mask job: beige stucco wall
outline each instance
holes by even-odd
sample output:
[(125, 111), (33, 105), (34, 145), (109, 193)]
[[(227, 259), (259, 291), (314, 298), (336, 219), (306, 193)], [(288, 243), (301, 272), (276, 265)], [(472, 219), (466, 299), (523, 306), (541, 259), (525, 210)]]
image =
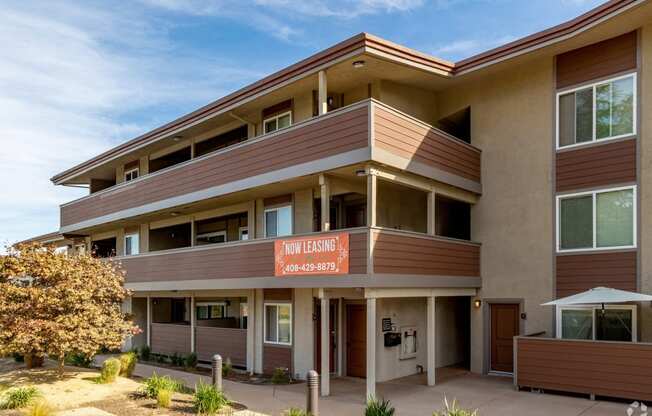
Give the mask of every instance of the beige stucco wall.
[[(639, 252), (640, 260), (640, 289), (643, 293), (652, 294), (652, 255), (649, 254), (652, 249), (652, 233), (648, 231), (652, 229), (652, 218), (649, 214), (652, 204), (652, 145), (652, 124), (645, 115), (647, 109), (652, 107), (652, 24), (642, 27), (640, 34), (640, 58), (641, 70), (639, 80), (640, 89), (639, 98), (639, 119), (640, 135), (639, 139), (640, 153), (640, 181), (638, 190), (639, 202), (639, 236), (640, 248)], [(640, 306), (639, 320), (638, 324), (639, 330), (639, 341), (652, 342), (652, 309), (648, 302)]]
[(389, 228), (393, 228), (410, 231), (423, 232), (427, 232), (427, 194), (422, 191), (396, 184), (391, 183), (383, 180), (378, 180), (377, 185), (377, 225)]
[[(479, 81), (464, 84), (438, 95), (438, 109), (441, 117), (470, 105), (472, 118), (472, 144), (482, 149), (482, 172), (483, 194), (472, 210), (472, 239), (482, 243), (481, 256), (482, 286), (478, 296), (485, 299), (522, 299), (527, 318), (522, 323), (523, 333), (545, 330), (552, 335), (552, 311), (539, 305), (553, 296), (553, 187), (552, 180), (553, 158), (553, 64), (552, 57), (533, 61)], [(472, 370), (479, 373), (483, 370), (485, 346), (483, 308), (475, 309), (471, 312), (472, 328)]]
[(293, 211), (294, 221), (294, 231), (296, 234), (305, 233), (313, 232), (313, 191), (311, 187), (294, 193), (294, 207)]
[(437, 112), (436, 98), (434, 93), (426, 90), (386, 80), (382, 80), (380, 84), (380, 95), (379, 99), (383, 102), (399, 110), (430, 124), (434, 124), (436, 120)]

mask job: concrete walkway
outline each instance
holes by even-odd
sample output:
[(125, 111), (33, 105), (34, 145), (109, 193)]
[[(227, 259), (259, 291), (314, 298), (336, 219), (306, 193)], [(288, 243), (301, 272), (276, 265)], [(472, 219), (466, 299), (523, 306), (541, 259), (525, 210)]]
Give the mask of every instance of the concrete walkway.
[[(511, 378), (473, 375), (465, 372), (444, 378), (437, 386), (429, 387), (425, 385), (424, 375), (414, 376), (378, 384), (377, 389), (378, 395), (389, 399), (396, 410), (397, 416), (430, 416), (433, 411), (441, 409), (444, 396), (450, 400), (457, 399), (462, 407), (470, 409), (478, 409), (480, 416), (530, 415), (535, 416), (592, 416), (625, 415), (628, 405), (624, 403), (593, 401), (587, 399), (550, 394), (540, 394), (514, 391)], [(247, 406), (250, 410), (276, 416), (291, 407), (303, 408), (305, 404), (305, 383), (282, 386), (254, 385), (225, 380), (223, 386), (228, 397)], [(320, 415), (355, 416), (362, 416), (364, 407), (365, 385), (364, 379), (344, 378), (331, 379), (331, 396), (319, 400)], [(148, 377), (155, 371), (160, 375), (167, 375), (185, 381), (190, 388), (201, 380), (210, 384), (210, 377), (142, 364), (137, 364), (134, 374), (143, 377)]]

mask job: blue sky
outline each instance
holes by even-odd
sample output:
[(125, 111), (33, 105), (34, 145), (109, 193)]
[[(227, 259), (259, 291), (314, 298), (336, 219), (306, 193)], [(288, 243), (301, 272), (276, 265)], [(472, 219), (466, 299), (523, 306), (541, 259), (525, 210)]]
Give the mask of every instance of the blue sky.
[(596, 0), (324, 0), (145, 0), (125, 2), (5, 0), (0, 17), (0, 163), (0, 243), (5, 244), (58, 229), (58, 205), (86, 194), (86, 190), (52, 186), (49, 177), (121, 142), (125, 141), (359, 32), (367, 32), (446, 59), (455, 61), (578, 16), (601, 2)]

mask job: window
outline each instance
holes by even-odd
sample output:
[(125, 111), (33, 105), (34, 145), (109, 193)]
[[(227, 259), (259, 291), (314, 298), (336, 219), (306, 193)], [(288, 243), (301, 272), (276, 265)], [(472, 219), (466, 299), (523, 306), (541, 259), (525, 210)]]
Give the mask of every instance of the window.
[(557, 242), (557, 251), (563, 251), (616, 248), (632, 248), (636, 246), (636, 228), (635, 224), (636, 212), (636, 187), (631, 187), (599, 191), (595, 191), (558, 197), (557, 212), (558, 229)]
[(273, 208), (265, 209), (264, 215), (265, 229), (265, 236), (268, 237), (287, 236), (292, 234), (292, 210), (291, 206), (285, 206)]
[(130, 234), (125, 235), (124, 242), (124, 253), (126, 256), (139, 254), (139, 235), (136, 233)]
[(198, 244), (204, 244), (223, 243), (227, 241), (227, 236), (226, 231), (215, 231), (217, 232), (212, 232), (200, 234), (196, 235), (196, 240)]
[(265, 119), (263, 123), (264, 125), (264, 132), (268, 133), (288, 127), (292, 124), (292, 116), (290, 111), (289, 111)]
[(130, 181), (135, 179), (138, 178), (139, 174), (139, 170), (138, 168), (134, 168), (125, 172), (124, 176), (124, 180), (126, 181)]
[(239, 227), (239, 239), (242, 240), (247, 240), (249, 239), (248, 234), (248, 227)]
[(212, 319), (219, 319), (227, 317), (227, 313), (226, 308), (227, 306), (225, 302), (202, 302), (196, 304), (196, 315), (197, 319), (201, 320)]
[(636, 307), (632, 305), (605, 305), (604, 309), (600, 304), (594, 306), (568, 307), (557, 308), (557, 337), (565, 339), (575, 339), (609, 341), (615, 341), (636, 342)]
[(265, 343), (270, 343), (286, 345), (291, 345), (292, 341), (292, 308), (290, 303), (266, 303), (264, 308), (265, 312), (264, 326), (265, 338)]
[(557, 95), (558, 119), (558, 148), (607, 139), (611, 139), (633, 135), (636, 131), (636, 73), (582, 87), (566, 92), (562, 92)]

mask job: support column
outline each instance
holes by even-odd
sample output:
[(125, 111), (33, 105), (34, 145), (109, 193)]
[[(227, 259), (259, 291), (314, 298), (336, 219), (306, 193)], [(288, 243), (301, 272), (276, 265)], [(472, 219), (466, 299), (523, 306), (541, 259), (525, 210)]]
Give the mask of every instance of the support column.
[(191, 347), (191, 352), (196, 352), (196, 346), (195, 342), (196, 338), (195, 336), (196, 320), (196, 314), (195, 299), (194, 295), (190, 297), (190, 319)]
[[(122, 311), (123, 313), (132, 314), (132, 297), (127, 297), (129, 298), (125, 298), (122, 304)], [(132, 349), (133, 343), (133, 336), (129, 336), (127, 337), (126, 337), (123, 343), (122, 350), (123, 351), (129, 351)]]
[(151, 297), (147, 295), (147, 324), (146, 328), (147, 332), (147, 346), (151, 348), (151, 322), (152, 318), (151, 303)]
[(376, 208), (377, 192), (377, 177), (373, 174), (369, 173), (367, 177), (367, 226), (372, 227), (376, 226), (376, 216), (377, 212)]
[(255, 341), (255, 350), (254, 369), (255, 373), (261, 374), (263, 371), (263, 341), (264, 337), (263, 330), (263, 312), (264, 302), (263, 304), (264, 296), (263, 289), (256, 289), (255, 302)]
[(428, 192), (427, 205), (427, 230), (428, 234), (432, 235), (436, 235), (436, 195), (434, 191)]
[(323, 174), (320, 174), (319, 179), (320, 188), (321, 196), (321, 232), (330, 231), (331, 227), (330, 220), (330, 182), (328, 177)]
[(366, 356), (367, 377), (366, 382), (366, 399), (373, 397), (375, 397), (376, 389), (376, 302), (377, 302), (376, 298), (368, 298), (366, 301), (367, 308), (366, 309), (367, 320), (366, 347), (367, 347)]
[(427, 298), (427, 328), (426, 332), (427, 340), (427, 384), (433, 387), (436, 383), (436, 304), (434, 295)]
[(327, 78), (325, 69), (318, 72), (318, 114), (321, 115), (326, 114), (328, 110), (327, 85)]
[(338, 298), (337, 322), (336, 326), (337, 336), (337, 353), (338, 357), (337, 364), (337, 373), (339, 377), (343, 376), (343, 355), (344, 351), (343, 336), (343, 310), (344, 312), (343, 298)]
[(247, 313), (248, 311), (247, 320), (247, 355), (246, 353), (247, 370), (250, 374), (254, 374), (255, 350), (255, 313), (256, 309), (255, 304), (255, 290), (251, 289), (249, 292), (247, 299)]
[(321, 396), (328, 396), (330, 393), (330, 326), (329, 319), (330, 321), (329, 306), (330, 300), (326, 294), (324, 294), (321, 299), (321, 358)]

